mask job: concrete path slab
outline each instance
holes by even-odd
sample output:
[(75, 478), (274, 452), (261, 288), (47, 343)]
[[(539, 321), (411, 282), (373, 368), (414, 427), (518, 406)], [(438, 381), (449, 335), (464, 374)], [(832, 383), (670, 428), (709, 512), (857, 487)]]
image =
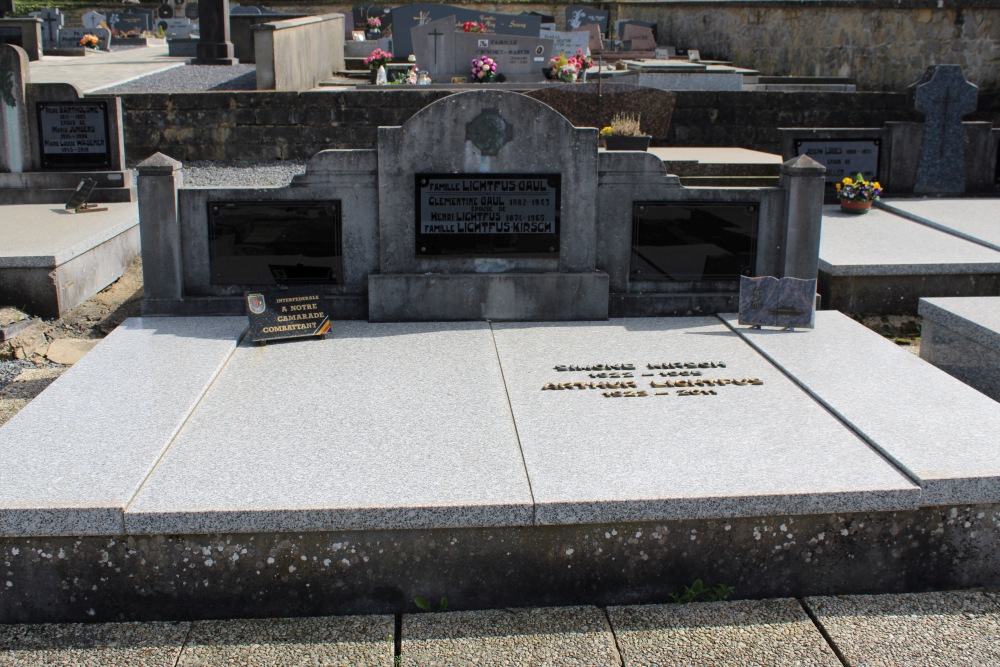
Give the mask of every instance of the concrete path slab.
[(30, 83), (72, 83), (85, 93), (97, 90), (185, 64), (190, 58), (169, 57), (166, 41), (145, 47), (120, 51), (89, 53), (85, 56), (79, 57), (43, 55), (41, 59), (29, 63)]
[(1000, 450), (996, 445), (996, 434), (1000, 432), (1000, 405), (835, 310), (816, 312), (816, 329), (790, 332), (739, 327), (736, 314), (722, 316), (736, 332), (797, 381), (828, 408), (856, 430), (922, 486), (921, 505), (1000, 502)]
[[(536, 522), (542, 524), (580, 523), (885, 510), (916, 507), (917, 488), (849, 430), (713, 317), (624, 319), (589, 323), (500, 323), (492, 326), (536, 504)], [(633, 365), (635, 371), (570, 370), (570, 366), (591, 367), (598, 364)], [(676, 364), (678, 369), (648, 369), (649, 365)], [(718, 385), (690, 386), (707, 379)]]
[(595, 606), (535, 609), (519, 609), (403, 615), (400, 667), (495, 667), (513, 665), (520, 667), (540, 666), (553, 667), (584, 665), (592, 667), (618, 667), (621, 663), (612, 632), (604, 612)]
[(624, 661), (624, 667), (686, 667), (697, 665), (701, 667), (757, 665), (772, 667), (841, 667), (840, 661), (797, 601), (793, 599), (612, 607), (607, 609)]
[(981, 592), (945, 592), (871, 596), (811, 597), (804, 600), (850, 667), (887, 665), (913, 667), (982, 667), (1000, 664), (1000, 606)]
[(222, 365), (227, 361), (247, 323), (241, 317), (195, 318), (133, 318), (126, 321), (0, 429), (0, 535), (113, 535), (122, 533), (124, 509)]
[(1000, 198), (971, 199), (967, 198), (958, 199), (950, 198), (940, 199), (882, 200), (879, 206), (906, 218), (998, 251), (1000, 251)]
[(7, 268), (41, 267), (50, 268), (63, 264), (120, 234), (138, 225), (138, 206), (135, 202), (101, 204), (109, 211), (83, 214), (75, 214), (58, 205), (33, 204), (29, 205), (8, 205), (2, 207), (3, 214), (0, 218), (0, 238), (4, 239), (0, 254), (0, 269)]
[(243, 667), (313, 667), (317, 665), (349, 665), (353, 667), (393, 667), (394, 653), (394, 618), (390, 616), (345, 616), (335, 617), (199, 621), (194, 624), (176, 667), (215, 667), (223, 665), (239, 665)]
[(72, 665), (76, 667), (175, 667), (191, 625), (189, 622), (168, 623), (151, 622), (145, 623), (11, 625), (0, 624), (0, 667), (28, 667)]
[(906, 219), (889, 211), (876, 208), (866, 215), (854, 215), (840, 211), (839, 206), (824, 206), (819, 261), (819, 270), (834, 276), (914, 275), (1000, 273), (1000, 252)]
[(259, 347), (244, 342), (130, 506), (125, 526), (130, 533), (248, 532), (476, 526), (531, 524), (532, 498), (488, 323), (375, 324), (335, 321), (328, 339), (292, 341)]

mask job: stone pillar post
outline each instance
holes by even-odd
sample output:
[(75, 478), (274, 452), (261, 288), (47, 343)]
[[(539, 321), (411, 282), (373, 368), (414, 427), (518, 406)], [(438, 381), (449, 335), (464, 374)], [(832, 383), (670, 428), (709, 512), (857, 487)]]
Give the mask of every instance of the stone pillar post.
[(197, 47), (197, 57), (193, 63), (197, 65), (236, 65), (238, 61), (234, 56), (234, 47), (230, 38), (229, 0), (200, 0), (198, 6), (200, 38)]
[(180, 300), (183, 296), (183, 269), (180, 224), (178, 212), (178, 189), (183, 185), (182, 167), (181, 163), (161, 153), (156, 153), (137, 165), (138, 173), (138, 197), (141, 243), (143, 262), (144, 301), (161, 299)]
[(806, 155), (801, 155), (781, 164), (781, 185), (785, 191), (785, 221), (784, 266), (783, 277), (791, 277), (809, 280), (816, 279), (818, 272), (818, 260), (826, 168), (821, 164)]
[(22, 173), (29, 169), (31, 152), (30, 139), (28, 130), (29, 116), (25, 102), (25, 85), (28, 75), (28, 55), (22, 48), (10, 45), (0, 45), (0, 73), (8, 73), (6, 79), (0, 74), (0, 172), (13, 173)]

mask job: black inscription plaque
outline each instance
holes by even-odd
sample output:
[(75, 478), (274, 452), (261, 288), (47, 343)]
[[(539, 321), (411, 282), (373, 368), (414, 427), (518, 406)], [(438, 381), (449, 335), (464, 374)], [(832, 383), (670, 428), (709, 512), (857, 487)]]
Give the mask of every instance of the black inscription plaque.
[(37, 102), (39, 138), (42, 167), (50, 169), (110, 169), (112, 161), (107, 115), (107, 102), (103, 101), (82, 102)]
[(754, 275), (759, 206), (755, 203), (688, 202), (635, 202), (633, 208), (633, 243), (631, 256), (630, 281), (688, 282), (735, 281), (742, 275)]
[(249, 324), (250, 339), (254, 342), (309, 336), (325, 335), (330, 329), (329, 311), (325, 300), (317, 290), (300, 288), (249, 292), (245, 294)]
[(416, 188), (416, 256), (456, 255), (461, 256), (508, 256), (559, 257), (560, 176), (552, 174), (417, 174), (415, 178)]
[(343, 274), (341, 205), (336, 201), (293, 201), (209, 202), (210, 271), (212, 284), (249, 286), (342, 284)]
[(838, 183), (845, 177), (854, 178), (857, 173), (862, 173), (866, 180), (879, 180), (880, 138), (859, 138), (850, 140), (832, 139), (806, 140), (795, 140), (796, 155), (807, 155), (827, 168), (826, 183)]

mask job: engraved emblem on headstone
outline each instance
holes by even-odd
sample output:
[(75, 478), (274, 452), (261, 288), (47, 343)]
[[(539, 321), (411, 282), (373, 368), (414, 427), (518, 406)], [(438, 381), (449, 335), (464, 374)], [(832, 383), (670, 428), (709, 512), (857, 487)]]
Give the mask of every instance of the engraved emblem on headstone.
[(471, 142), (480, 150), (483, 155), (496, 155), (501, 148), (513, 138), (512, 128), (500, 114), (498, 109), (484, 109), (476, 118), (466, 126), (466, 139)]

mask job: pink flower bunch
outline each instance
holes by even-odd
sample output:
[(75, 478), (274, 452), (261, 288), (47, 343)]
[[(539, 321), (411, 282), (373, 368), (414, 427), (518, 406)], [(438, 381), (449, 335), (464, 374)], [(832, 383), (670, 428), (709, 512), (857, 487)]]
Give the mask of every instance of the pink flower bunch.
[(376, 69), (387, 64), (391, 61), (393, 56), (391, 52), (384, 51), (380, 48), (375, 48), (368, 57), (364, 58), (364, 63), (371, 69)]
[(575, 65), (580, 72), (582, 72), (594, 66), (593, 59), (591, 56), (584, 54), (583, 49), (578, 49), (577, 53), (568, 59), (568, 62)]
[(463, 24), (463, 31), (467, 33), (486, 33), (485, 25), (480, 22), (468, 21)]
[(367, 19), (367, 27), (370, 29), (379, 29), (381, 26), (381, 19), (378, 17), (372, 17)]
[(471, 81), (474, 82), (488, 83), (494, 81), (497, 75), (497, 64), (493, 59), (484, 55), (474, 58), (471, 62)]

